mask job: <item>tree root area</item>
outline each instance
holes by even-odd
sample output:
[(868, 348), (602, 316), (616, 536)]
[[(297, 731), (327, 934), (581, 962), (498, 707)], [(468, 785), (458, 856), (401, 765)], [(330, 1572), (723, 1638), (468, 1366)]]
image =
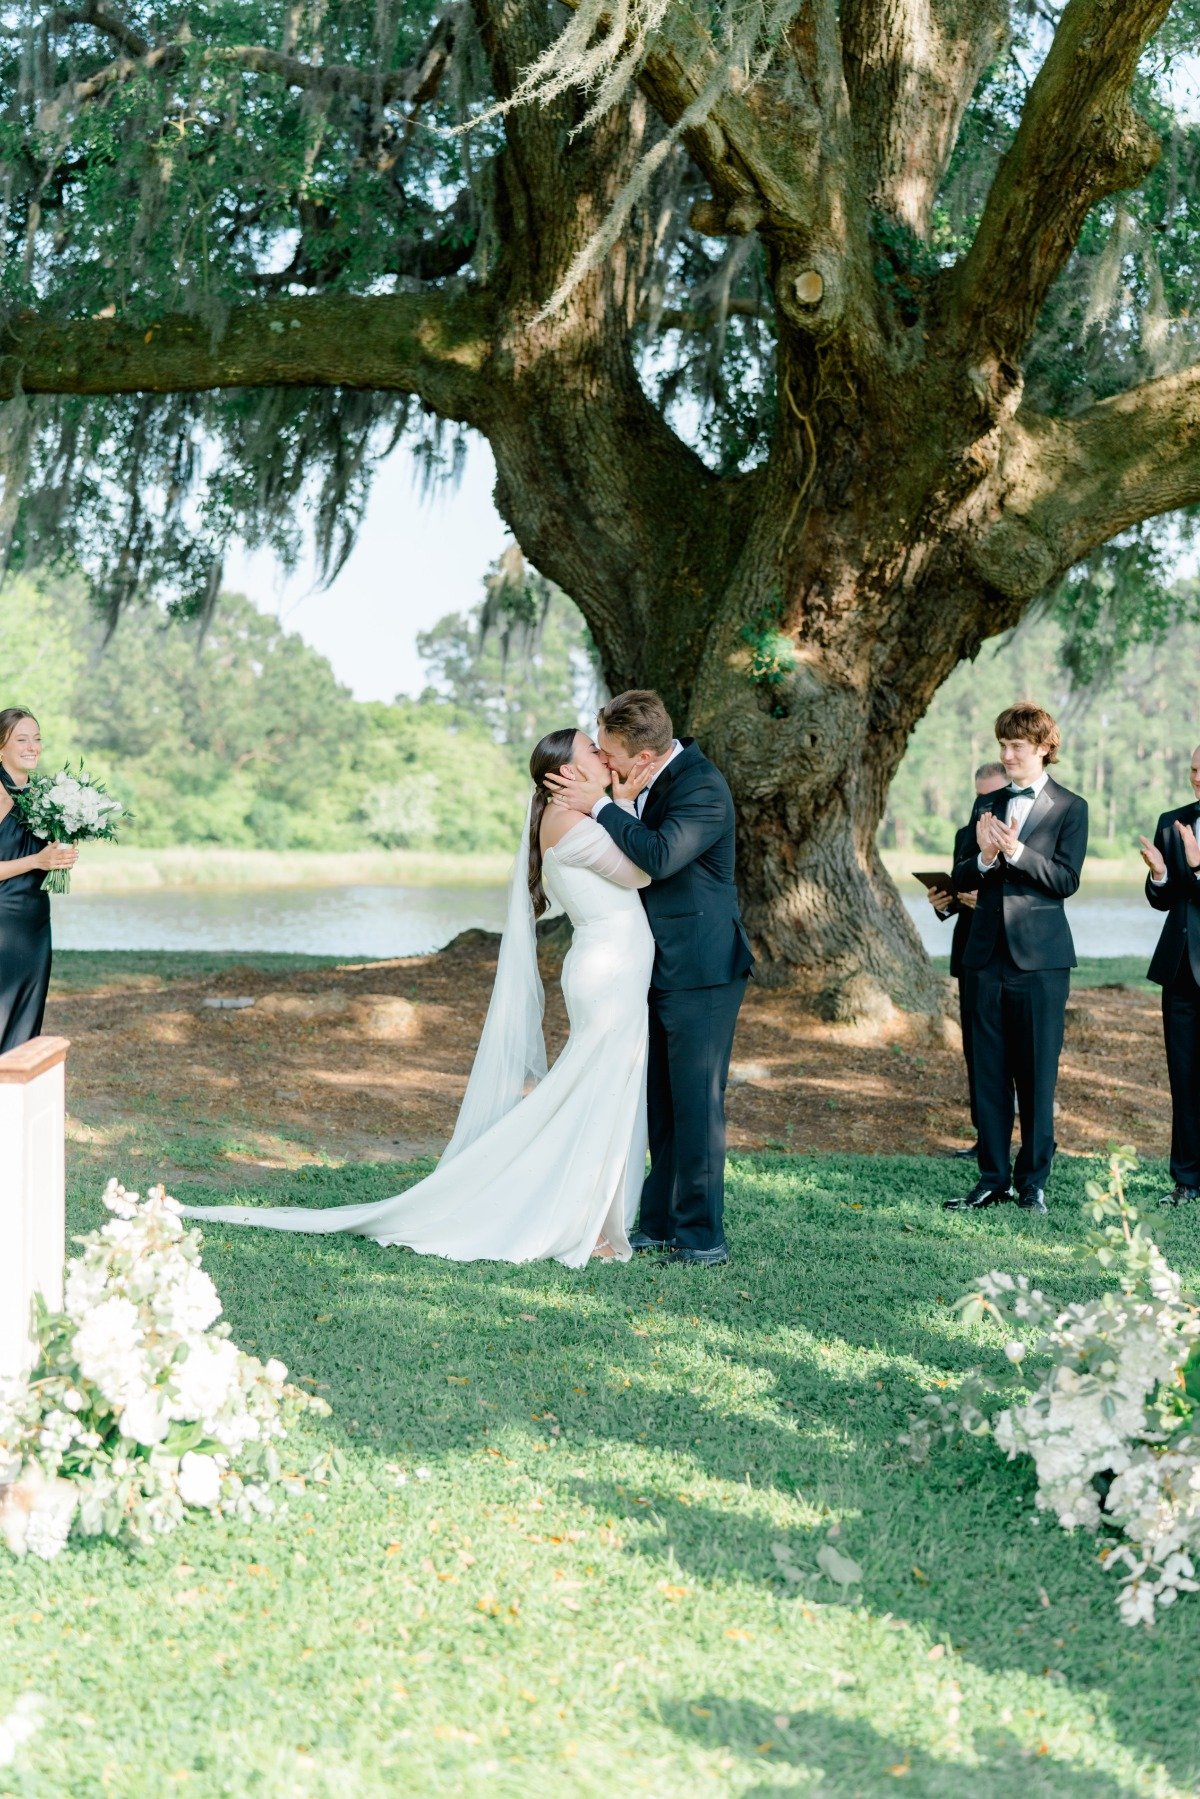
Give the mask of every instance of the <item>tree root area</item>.
[[(211, 972), (146, 975), (127, 972), (96, 984), (52, 990), (45, 1029), (73, 1040), (68, 1062), (69, 1131), (76, 1154), (117, 1175), (185, 1177), (190, 1169), (235, 1180), (241, 1170), (434, 1156), (447, 1141), (464, 1090), (494, 974), (496, 938), (476, 931), (426, 957), (279, 972), (238, 965)], [(814, 1016), (796, 992), (751, 984), (739, 1023), (728, 1092), (729, 1147), (752, 1151), (940, 1154), (970, 1142), (964, 1066), (955, 1028), (921, 1019), (910, 1032), (831, 1025)], [(1133, 1143), (1142, 1155), (1162, 1156), (1168, 1149), (1170, 1112), (1156, 992), (1112, 985), (1072, 994), (1059, 1088), (1058, 1141), (1067, 1153), (1099, 1153), (1113, 1140)], [(543, 945), (547, 1045), (553, 1057), (567, 1035), (555, 952)]]

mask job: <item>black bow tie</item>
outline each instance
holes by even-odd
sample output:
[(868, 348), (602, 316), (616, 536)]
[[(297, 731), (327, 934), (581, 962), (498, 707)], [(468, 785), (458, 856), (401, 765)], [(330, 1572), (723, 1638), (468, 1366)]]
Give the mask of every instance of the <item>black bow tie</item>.
[(1010, 788), (1008, 795), (1009, 799), (1026, 798), (1035, 798), (1035, 790), (1031, 786), (1018, 789)]

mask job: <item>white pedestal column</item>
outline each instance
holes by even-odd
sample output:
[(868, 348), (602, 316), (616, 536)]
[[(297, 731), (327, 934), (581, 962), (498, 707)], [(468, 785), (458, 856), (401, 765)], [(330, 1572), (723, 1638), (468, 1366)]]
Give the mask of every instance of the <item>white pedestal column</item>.
[(33, 1295), (39, 1291), (53, 1309), (61, 1305), (65, 1242), (65, 1060), (69, 1044), (67, 1039), (43, 1036), (0, 1056), (0, 1376), (22, 1372), (31, 1360), (30, 1324)]

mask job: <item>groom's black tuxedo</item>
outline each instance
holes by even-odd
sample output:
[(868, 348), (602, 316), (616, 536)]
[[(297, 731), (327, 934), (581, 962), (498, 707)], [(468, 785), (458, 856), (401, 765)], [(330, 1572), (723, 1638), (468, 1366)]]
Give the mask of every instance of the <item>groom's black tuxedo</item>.
[(1172, 1101), (1171, 1177), (1177, 1186), (1190, 1189), (1200, 1188), (1200, 875), (1188, 867), (1183, 843), (1174, 827), (1177, 821), (1200, 831), (1200, 805), (1193, 803), (1160, 816), (1153, 840), (1166, 862), (1166, 880), (1157, 886), (1148, 875), (1145, 892), (1151, 907), (1167, 914), (1147, 977), (1161, 986), (1165, 1046)]
[(648, 1115), (651, 1168), (642, 1191), (640, 1229), (655, 1240), (673, 1240), (681, 1250), (713, 1250), (723, 1246), (724, 1096), (736, 1019), (753, 959), (741, 921), (735, 884), (734, 808), (728, 785), (691, 739), (683, 739), (681, 750), (652, 783), (639, 820), (611, 802), (599, 810), (598, 821), (633, 863), (652, 877), (641, 896), (657, 946), (650, 992)]
[[(987, 873), (980, 871), (975, 842), (954, 868), (953, 883), (957, 891), (979, 890), (976, 913), (963, 953), (964, 974), (972, 983), (971, 1005), (980, 1178), (995, 1190), (1006, 1190), (1013, 1173), (1019, 1189), (1045, 1188), (1055, 1152), (1053, 1110), (1071, 968), (1077, 963), (1063, 902), (1077, 891), (1088, 839), (1087, 802), (1049, 778), (1034, 799), (1020, 831), (1021, 855), (1011, 863), (1000, 855)], [(1004, 787), (980, 801), (975, 817), (989, 809), (1005, 820), (1013, 792)], [(1014, 1171), (1010, 1166), (1014, 1085), (1021, 1118), (1022, 1143)]]

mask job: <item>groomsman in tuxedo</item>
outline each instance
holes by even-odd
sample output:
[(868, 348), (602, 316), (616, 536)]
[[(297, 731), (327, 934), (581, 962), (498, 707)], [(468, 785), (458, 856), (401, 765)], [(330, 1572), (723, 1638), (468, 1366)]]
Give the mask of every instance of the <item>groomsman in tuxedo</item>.
[[(977, 896), (974, 892), (961, 895), (942, 889), (931, 889), (928, 898), (939, 918), (955, 920), (950, 953), (950, 974), (958, 983), (960, 1020), (965, 1064), (967, 1072), (970, 1118), (974, 1133), (978, 1134), (972, 1029), (974, 1009), (974, 991), (972, 979), (964, 969), (963, 958), (974, 915)], [(1001, 762), (990, 762), (979, 766), (974, 777), (976, 800), (969, 821), (956, 832), (953, 854), (954, 866), (969, 857), (976, 842), (976, 821), (979, 809), (979, 800), (1007, 785), (1008, 778)], [(951, 1152), (955, 1159), (976, 1159), (978, 1150), (977, 1139), (970, 1147)]]
[[(1009, 784), (982, 801), (976, 823), (977, 850), (958, 863), (952, 876), (956, 892), (978, 892), (976, 913), (963, 956), (974, 987), (973, 1043), (979, 1139), (979, 1181), (963, 1199), (944, 1202), (950, 1210), (979, 1210), (1012, 1199), (1015, 1171), (1017, 1205), (1030, 1215), (1045, 1216), (1045, 1190), (1055, 1151), (1053, 1111), (1070, 971), (1077, 963), (1063, 902), (1077, 891), (1087, 844), (1087, 802), (1050, 778), (1046, 767), (1057, 760), (1061, 739), (1056, 722), (1041, 708), (1023, 701), (1001, 713), (994, 726)], [(1023, 1139), (1014, 1171), (1011, 1160), (1015, 1089)]]
[(1170, 1167), (1173, 1189), (1161, 1201), (1168, 1206), (1200, 1200), (1200, 842), (1196, 839), (1200, 812), (1200, 751), (1198, 747), (1191, 757), (1190, 776), (1195, 802), (1160, 816), (1152, 842), (1140, 837), (1142, 857), (1147, 866), (1146, 896), (1151, 906), (1167, 915), (1147, 976), (1161, 986), (1165, 1046), (1172, 1103), (1172, 1126)]

